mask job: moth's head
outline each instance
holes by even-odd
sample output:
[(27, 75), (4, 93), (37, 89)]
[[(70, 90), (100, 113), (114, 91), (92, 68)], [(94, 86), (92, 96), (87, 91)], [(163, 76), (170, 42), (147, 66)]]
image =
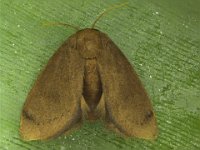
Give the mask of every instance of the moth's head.
[(102, 48), (102, 44), (100, 35), (101, 33), (97, 29), (87, 28), (82, 30), (81, 30), (76, 33), (77, 41), (77, 48), (80, 52), (83, 57), (86, 58), (93, 58), (97, 57), (99, 53)]

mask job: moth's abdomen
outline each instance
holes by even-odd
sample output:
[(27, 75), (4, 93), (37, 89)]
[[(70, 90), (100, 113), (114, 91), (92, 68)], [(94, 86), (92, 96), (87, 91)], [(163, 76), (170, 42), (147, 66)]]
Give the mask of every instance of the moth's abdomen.
[(89, 107), (91, 112), (93, 112), (98, 104), (100, 100), (102, 93), (102, 86), (100, 76), (98, 71), (96, 59), (86, 59), (85, 63), (84, 78), (83, 92), (83, 96), (86, 102)]

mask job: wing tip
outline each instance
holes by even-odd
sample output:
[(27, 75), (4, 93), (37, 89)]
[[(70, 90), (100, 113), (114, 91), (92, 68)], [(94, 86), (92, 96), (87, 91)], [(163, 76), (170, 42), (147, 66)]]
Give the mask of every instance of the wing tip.
[(27, 119), (22, 116), (21, 118), (20, 125), (19, 133), (21, 138), (25, 141), (39, 140), (42, 139), (40, 133), (39, 128), (37, 128), (37, 126), (32, 123), (34, 122), (31, 122), (31, 121)]
[(141, 125), (137, 124), (138, 125), (134, 124), (133, 124), (129, 122), (129, 124), (127, 121), (121, 122), (121, 125), (120, 123), (115, 121), (113, 118), (109, 118), (111, 122), (112, 122), (116, 129), (117, 127), (118, 131), (127, 137), (132, 137), (144, 139), (149, 140), (153, 140), (157, 139), (158, 135), (158, 128), (157, 123), (155, 118), (153, 118), (149, 124), (145, 124)]

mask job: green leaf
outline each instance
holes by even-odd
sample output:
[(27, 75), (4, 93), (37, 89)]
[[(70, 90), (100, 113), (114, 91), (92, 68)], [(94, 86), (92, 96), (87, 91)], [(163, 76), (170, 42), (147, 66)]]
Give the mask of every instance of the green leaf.
[(90, 27), (99, 14), (105, 9), (113, 5), (125, 1), (109, 0), (110, 1), (88, 0), (83, 1), (77, 0), (70, 1), (64, 0), (36, 0), (32, 1), (24, 0), (0, 0), (0, 149), (9, 149), (32, 150), (37, 149), (46, 150), (53, 149), (58, 150), (73, 149), (103, 149), (107, 150), (122, 149), (186, 149), (200, 149), (200, 35), (200, 0), (176, 0), (160, 1), (152, 0), (148, 1), (142, 0), (130, 0), (128, 6), (110, 12), (98, 21), (96, 26), (100, 30), (108, 34), (111, 38), (120, 48), (134, 66), (141, 78), (152, 100), (157, 117), (159, 129), (159, 138), (155, 141), (147, 141), (133, 138), (129, 139), (125, 139), (107, 130), (102, 122), (91, 123), (85, 122), (82, 128), (68, 136), (64, 136), (48, 141), (42, 142), (38, 141), (30, 142), (25, 142), (20, 139), (18, 131), (21, 110), (27, 94), (34, 82), (39, 72), (45, 65), (50, 57), (56, 50), (69, 36), (75, 32), (72, 28), (68, 28), (60, 26), (43, 26), (43, 22), (61, 22), (71, 24), (83, 28)]

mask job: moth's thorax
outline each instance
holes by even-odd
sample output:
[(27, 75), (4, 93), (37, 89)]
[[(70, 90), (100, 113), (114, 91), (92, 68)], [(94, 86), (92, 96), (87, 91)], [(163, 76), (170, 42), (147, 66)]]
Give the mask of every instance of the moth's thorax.
[(76, 33), (77, 39), (77, 48), (84, 59), (85, 58), (96, 58), (99, 54), (99, 53), (102, 48), (102, 44), (100, 34), (101, 34), (100, 31), (99, 31), (95, 29), (87, 29), (89, 28), (81, 30)]

